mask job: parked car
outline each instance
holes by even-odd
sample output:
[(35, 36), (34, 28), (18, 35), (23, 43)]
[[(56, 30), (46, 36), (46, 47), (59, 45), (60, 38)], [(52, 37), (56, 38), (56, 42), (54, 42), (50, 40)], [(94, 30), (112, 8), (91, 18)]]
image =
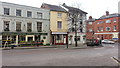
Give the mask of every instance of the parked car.
[(104, 39), (106, 40), (102, 40), (102, 43), (109, 44), (115, 44), (115, 42), (110, 40)]
[(86, 42), (87, 46), (98, 46), (99, 44), (97, 39), (87, 39)]

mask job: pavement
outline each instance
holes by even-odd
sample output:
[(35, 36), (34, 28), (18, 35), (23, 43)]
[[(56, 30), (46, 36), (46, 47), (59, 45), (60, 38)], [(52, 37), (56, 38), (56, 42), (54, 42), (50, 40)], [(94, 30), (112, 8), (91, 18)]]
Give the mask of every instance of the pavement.
[[(31, 46), (23, 47), (14, 47), (14, 49), (33, 49), (46, 48), (67, 48), (67, 45), (54, 45), (46, 46), (42, 45), (44, 46), (38, 46), (40, 47), (35, 46)], [(68, 45), (68, 48), (71, 49), (71, 48), (74, 49), (82, 49), (91, 48), (95, 48), (104, 47), (102, 46), (92, 46), (82, 45), (78, 45), (76, 48), (75, 45)], [(11, 47), (8, 47), (4, 48), (0, 48), (0, 49), (5, 50), (11, 50)]]

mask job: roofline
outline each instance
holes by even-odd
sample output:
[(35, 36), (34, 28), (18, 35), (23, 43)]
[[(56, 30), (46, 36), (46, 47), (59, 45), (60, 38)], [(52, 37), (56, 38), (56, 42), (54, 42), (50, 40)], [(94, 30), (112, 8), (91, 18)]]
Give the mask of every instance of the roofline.
[[(98, 20), (103, 20), (101, 19), (95, 19)], [(114, 16), (116, 17), (120, 17), (120, 16)], [(115, 18), (113, 17), (108, 17), (111, 18)], [(105, 19), (109, 19), (107, 18), (102, 18)]]

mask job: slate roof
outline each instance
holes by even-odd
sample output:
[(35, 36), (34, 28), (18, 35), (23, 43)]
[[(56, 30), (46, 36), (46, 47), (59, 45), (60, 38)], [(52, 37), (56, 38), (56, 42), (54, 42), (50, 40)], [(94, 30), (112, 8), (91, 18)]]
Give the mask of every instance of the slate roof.
[(111, 14), (107, 15), (109, 16), (104, 15), (99, 18), (98, 20), (101, 19), (103, 19), (115, 17), (120, 17), (120, 14), (118, 13), (115, 13)]
[(43, 3), (43, 5), (47, 5), (51, 11), (56, 11), (67, 12), (65, 9), (59, 6), (49, 4)]
[(66, 5), (62, 5), (66, 8), (70, 10), (69, 11), (77, 12), (81, 12), (87, 14), (88, 14), (88, 13), (78, 8), (72, 7)]

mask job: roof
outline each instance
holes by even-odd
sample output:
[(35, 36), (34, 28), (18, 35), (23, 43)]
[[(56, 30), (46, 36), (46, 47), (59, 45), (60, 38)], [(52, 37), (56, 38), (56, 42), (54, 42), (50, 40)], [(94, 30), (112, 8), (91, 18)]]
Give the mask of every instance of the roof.
[(103, 19), (115, 17), (120, 17), (120, 14), (118, 13), (115, 13), (111, 14), (107, 15), (109, 16), (104, 15), (99, 18), (98, 20), (101, 19)]
[(73, 7), (65, 5), (64, 3), (63, 5), (64, 7), (68, 9), (70, 10), (68, 11), (78, 12), (82, 12), (83, 13), (88, 14), (88, 13), (78, 8)]
[(48, 4), (44, 3), (41, 5), (47, 5), (51, 11), (56, 11), (67, 12), (65, 9), (59, 6)]

